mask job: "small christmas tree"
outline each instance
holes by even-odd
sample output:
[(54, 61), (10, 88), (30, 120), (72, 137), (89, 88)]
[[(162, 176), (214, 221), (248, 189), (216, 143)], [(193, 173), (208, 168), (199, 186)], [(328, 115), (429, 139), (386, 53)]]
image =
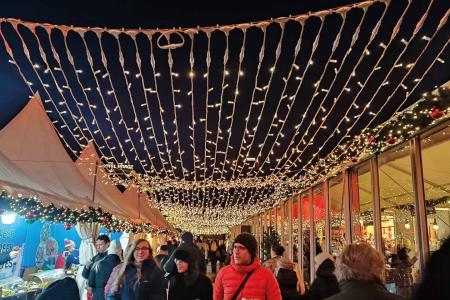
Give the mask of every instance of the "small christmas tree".
[(270, 252), (271, 248), (275, 245), (280, 245), (280, 237), (278, 233), (274, 228), (273, 226), (269, 226), (265, 232), (264, 232), (262, 244), (263, 256), (263, 261), (269, 258), (270, 258)]

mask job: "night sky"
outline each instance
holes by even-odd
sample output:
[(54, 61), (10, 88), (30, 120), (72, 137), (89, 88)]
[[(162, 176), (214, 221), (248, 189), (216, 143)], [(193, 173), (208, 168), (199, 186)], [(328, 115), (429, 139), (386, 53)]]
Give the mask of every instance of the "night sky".
[[(44, 22), (66, 25), (119, 28), (161, 28), (184, 27), (207, 26), (219, 24), (230, 24), (274, 18), (284, 16), (300, 14), (359, 2), (354, 0), (335, 1), (323, 0), (316, 0), (276, 1), (264, 3), (263, 1), (134, 1), (108, 0), (90, 1), (17, 0), (1, 2), (0, 17), (21, 19), (25, 21)], [(0, 85), (1, 93), (0, 102), (3, 108), (0, 112), (0, 129), (25, 105), (29, 92), (13, 66), (7, 63), (3, 47), (0, 47)]]

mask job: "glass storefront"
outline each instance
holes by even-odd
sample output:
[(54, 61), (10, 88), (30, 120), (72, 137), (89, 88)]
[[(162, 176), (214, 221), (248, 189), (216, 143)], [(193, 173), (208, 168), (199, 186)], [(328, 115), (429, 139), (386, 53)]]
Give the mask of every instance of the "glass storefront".
[(298, 197), (295, 197), (291, 199), (292, 203), (291, 207), (292, 225), (292, 253), (293, 261), (297, 263), (300, 261), (298, 261), (299, 241), (299, 202)]
[(320, 253), (326, 249), (325, 228), (325, 218), (326, 214), (325, 209), (325, 198), (323, 192), (323, 185), (319, 184), (313, 188), (313, 214), (315, 239), (315, 243), (314, 256)]
[(302, 193), (300, 197), (301, 205), (301, 220), (303, 244), (302, 246), (303, 250), (303, 257), (302, 266), (303, 276), (306, 284), (310, 282), (310, 223), (310, 203), (311, 199), (309, 199), (309, 193)]
[(359, 242), (364, 241), (375, 247), (375, 237), (373, 197), (371, 174), (370, 161), (367, 161), (353, 168), (351, 180), (351, 222), (352, 242)]
[[(296, 198), (287, 201), (276, 210), (272, 209), (269, 214), (272, 224), (277, 223), (277, 230), (283, 233), (285, 243), (290, 241), (289, 249), (292, 253), (291, 257), (301, 265), (306, 285), (311, 284), (311, 261), (317, 253), (326, 249), (329, 241), (330, 251), (335, 257), (340, 254), (346, 242), (346, 232), (351, 233), (351, 241), (367, 243), (382, 251), (386, 261), (386, 286), (390, 291), (408, 297), (420, 277), (419, 251), (427, 252), (427, 247), (422, 250), (418, 239), (426, 238), (425, 245), (429, 246), (430, 254), (438, 249), (450, 234), (450, 155), (450, 122), (445, 126), (441, 125), (442, 130), (435, 128), (432, 133), (421, 134), (420, 143), (422, 165), (418, 160), (419, 156), (409, 147), (415, 143), (408, 141), (384, 152), (377, 157), (360, 163), (350, 169), (348, 191), (343, 172), (303, 192)], [(425, 209), (420, 206), (421, 185), (414, 183), (413, 171), (417, 172), (420, 179), (420, 170), (413, 170), (413, 160), (418, 167), (422, 166)], [(424, 232), (419, 232), (418, 220), (426, 221), (426, 237)], [(325, 217), (329, 219), (330, 241), (326, 240), (327, 234)], [(349, 204), (344, 201), (350, 195)], [(376, 233), (380, 233), (378, 242)]]
[(285, 247), (285, 257), (289, 257), (291, 252), (290, 247), (291, 247), (289, 233), (290, 235), (289, 228), (289, 215), (290, 217), (289, 210), (289, 202), (290, 200), (284, 202), (281, 206), (281, 219), (282, 228), (281, 226), (282, 231), (281, 240), (282, 245)]
[(450, 127), (447, 127), (442, 130), (435, 133), (421, 140), (422, 156), (422, 162), (424, 185), (426, 205), (426, 209), (428, 236), (428, 240), (430, 252), (436, 251), (450, 234), (450, 160), (448, 159), (450, 148)]
[(345, 244), (345, 228), (344, 205), (344, 191), (343, 178), (342, 173), (329, 179), (328, 183), (329, 187), (329, 203), (330, 213), (329, 211), (330, 219), (330, 229), (331, 245), (330, 252), (334, 257), (340, 254)]
[(415, 198), (414, 194), (410, 150), (409, 144), (405, 143), (395, 148), (385, 152), (379, 156), (378, 160), (380, 195), (381, 223), (382, 239), (383, 243), (382, 247), (388, 266), (386, 272), (386, 281), (390, 290), (408, 297), (412, 291), (414, 279), (418, 266), (418, 249), (416, 239), (418, 227), (415, 221)]

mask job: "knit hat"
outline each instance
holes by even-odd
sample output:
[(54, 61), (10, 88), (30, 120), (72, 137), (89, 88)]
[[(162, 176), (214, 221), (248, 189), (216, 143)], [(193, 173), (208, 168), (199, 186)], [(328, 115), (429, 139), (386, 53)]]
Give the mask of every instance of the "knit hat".
[(257, 246), (257, 242), (254, 236), (248, 233), (241, 233), (235, 238), (234, 243), (238, 243), (244, 245), (250, 253), (252, 258), (252, 261), (256, 256)]
[(181, 236), (181, 241), (182, 239), (183, 243), (193, 243), (193, 237), (192, 233), (188, 232), (184, 232)]
[(334, 259), (332, 255), (326, 252), (323, 252), (314, 257), (315, 268), (316, 272), (320, 266), (325, 260), (329, 259), (334, 262)]
[(64, 246), (65, 248), (69, 248), (71, 246), (75, 247), (75, 242), (71, 240), (67, 239), (64, 239)]
[(190, 254), (189, 252), (185, 250), (180, 249), (175, 251), (174, 256), (175, 259), (183, 261), (189, 263), (190, 261)]

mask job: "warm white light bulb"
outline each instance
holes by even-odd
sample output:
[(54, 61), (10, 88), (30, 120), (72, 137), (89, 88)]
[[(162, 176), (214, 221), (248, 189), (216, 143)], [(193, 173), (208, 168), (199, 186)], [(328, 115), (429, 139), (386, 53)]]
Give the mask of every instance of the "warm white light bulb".
[(16, 214), (12, 212), (7, 212), (1, 215), (1, 222), (4, 224), (9, 225), (14, 223), (16, 218)]

